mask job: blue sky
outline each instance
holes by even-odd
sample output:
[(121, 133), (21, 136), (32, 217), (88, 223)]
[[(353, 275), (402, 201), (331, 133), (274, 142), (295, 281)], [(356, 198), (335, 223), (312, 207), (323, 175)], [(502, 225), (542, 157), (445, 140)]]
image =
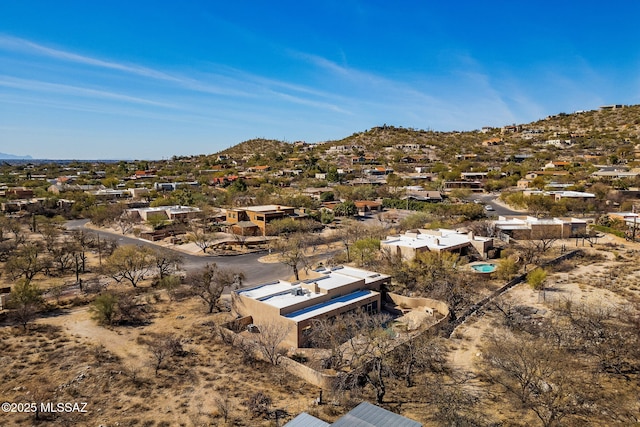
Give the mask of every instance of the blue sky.
[(107, 159), (160, 159), (176, 155), (209, 154), (254, 137), (314, 142), (336, 139), (383, 124), (433, 130), (468, 130), (533, 121), (551, 114), (596, 108), (606, 103), (640, 104), (640, 33), (636, 21), (640, 13), (640, 1), (460, 1), (456, 2), (388, 1), (170, 1), (60, 1), (0, 0), (0, 152), (44, 158)]

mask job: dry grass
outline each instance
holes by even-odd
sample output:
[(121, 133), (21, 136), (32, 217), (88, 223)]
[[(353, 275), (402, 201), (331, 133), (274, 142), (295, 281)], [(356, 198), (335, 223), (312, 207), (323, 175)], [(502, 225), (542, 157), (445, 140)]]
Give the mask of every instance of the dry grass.
[[(156, 304), (158, 314), (151, 325), (133, 328), (122, 327), (107, 329), (95, 325), (83, 308), (64, 315), (39, 321), (25, 332), (16, 327), (0, 328), (0, 375), (3, 379), (2, 392), (5, 401), (16, 402), (44, 401), (87, 402), (87, 414), (42, 414), (45, 423), (61, 425), (162, 425), (180, 426), (203, 425), (223, 425), (218, 405), (226, 396), (229, 410), (229, 425), (248, 426), (271, 425), (272, 420), (252, 419), (242, 402), (253, 393), (261, 391), (273, 399), (273, 408), (280, 408), (293, 415), (308, 409), (318, 393), (317, 389), (258, 360), (250, 365), (242, 363), (243, 356), (239, 351), (216, 341), (208, 328), (201, 325), (207, 321), (225, 321), (225, 314), (206, 316), (197, 301), (189, 300), (175, 306), (164, 300)], [(171, 358), (156, 376), (151, 366), (152, 358), (146, 346), (139, 340), (161, 332), (171, 332), (180, 337), (184, 353)], [(35, 423), (34, 414), (2, 414), (0, 425), (29, 425)]]

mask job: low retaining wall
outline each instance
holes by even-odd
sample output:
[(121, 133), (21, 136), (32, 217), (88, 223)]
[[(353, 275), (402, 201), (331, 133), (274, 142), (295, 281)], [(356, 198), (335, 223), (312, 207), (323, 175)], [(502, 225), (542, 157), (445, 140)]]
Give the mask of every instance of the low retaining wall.
[(245, 329), (249, 325), (253, 323), (253, 319), (252, 316), (246, 316), (228, 322), (221, 325), (220, 326), (229, 330), (233, 332), (239, 332)]
[(336, 376), (319, 372), (301, 363), (295, 361), (289, 358), (283, 357), (280, 361), (280, 363), (287, 371), (309, 383), (325, 390), (329, 390), (333, 389), (336, 380)]
[(449, 309), (446, 303), (442, 301), (421, 297), (409, 297), (389, 292), (387, 295), (396, 305), (412, 309), (416, 309), (422, 307), (427, 307), (435, 310), (442, 315), (446, 317), (449, 313)]

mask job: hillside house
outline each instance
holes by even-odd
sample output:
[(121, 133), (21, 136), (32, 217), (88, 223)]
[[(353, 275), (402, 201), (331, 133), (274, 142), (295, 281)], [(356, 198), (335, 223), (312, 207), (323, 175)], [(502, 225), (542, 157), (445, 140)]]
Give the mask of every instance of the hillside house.
[(518, 179), (516, 186), (520, 189), (525, 189), (529, 188), (532, 182), (532, 180), (530, 179), (520, 179), (519, 181)]
[(139, 219), (143, 221), (148, 221), (154, 218), (160, 218), (168, 220), (173, 220), (190, 219), (196, 216), (200, 212), (199, 208), (194, 207), (174, 205), (175, 206), (169, 206), (149, 207), (129, 209), (126, 211), (131, 218), (135, 219)]
[(93, 195), (96, 199), (101, 200), (114, 200), (128, 198), (132, 196), (129, 190), (105, 189), (101, 189), (92, 191), (87, 191), (87, 193)]
[(174, 191), (180, 188), (188, 188), (195, 189), (200, 187), (200, 184), (196, 181), (191, 181), (189, 182), (158, 182), (154, 183), (154, 190), (159, 191), (167, 192)]
[(270, 170), (272, 168), (268, 165), (258, 165), (260, 166), (255, 166), (247, 167), (246, 170), (248, 172), (265, 172)]
[(488, 175), (488, 172), (461, 172), (461, 177), (460, 175), (461, 180), (465, 181), (469, 181), (486, 180)]
[(567, 161), (551, 161), (546, 164), (543, 168), (544, 169), (563, 169), (567, 168), (571, 166), (571, 163)]
[(498, 220), (493, 222), (495, 226), (499, 231), (512, 238), (519, 240), (532, 240), (543, 238), (555, 238), (562, 239), (586, 235), (586, 221), (574, 218), (548, 218), (544, 219), (528, 216), (499, 216)]
[(243, 236), (256, 236), (258, 235), (265, 236), (267, 225), (272, 221), (278, 219), (289, 218), (298, 219), (307, 217), (307, 214), (292, 207), (276, 205), (262, 205), (260, 206), (240, 207), (236, 208), (226, 209), (226, 219), (225, 223), (228, 227), (229, 232)]
[(321, 200), (321, 196), (326, 193), (330, 193), (334, 191), (331, 187), (321, 187), (313, 188), (315, 187), (310, 187), (303, 190), (302, 191), (303, 194), (308, 196), (316, 200)]
[(611, 180), (616, 179), (634, 179), (640, 175), (640, 168), (636, 168), (629, 171), (627, 168), (613, 167), (604, 167), (590, 175), (594, 178), (606, 180), (607, 179)]
[(10, 187), (12, 188), (7, 188), (3, 191), (0, 191), (0, 196), (4, 196), (4, 197), (20, 199), (29, 198), (33, 197), (34, 193), (32, 189), (24, 187)]
[(595, 200), (595, 194), (591, 193), (574, 191), (550, 191), (530, 190), (526, 190), (522, 192), (525, 197), (536, 196), (543, 196), (551, 198), (557, 201), (564, 199), (582, 200), (583, 201)]
[(420, 229), (415, 232), (408, 232), (404, 234), (389, 236), (383, 241), (380, 244), (382, 250), (392, 255), (398, 255), (404, 260), (413, 260), (417, 254), (424, 252), (453, 252), (464, 254), (471, 252), (477, 252), (481, 258), (486, 258), (489, 250), (493, 248), (493, 238), (476, 236), (472, 233), (460, 233), (454, 230), (444, 229), (432, 230)]
[(444, 199), (442, 195), (439, 191), (431, 191), (410, 189), (406, 189), (405, 196), (401, 198), (404, 199), (426, 202), (431, 202), (435, 203), (440, 202)]
[(356, 157), (352, 157), (351, 161), (353, 165), (360, 164), (376, 164), (377, 162), (376, 158), (371, 156), (358, 156)]
[(458, 154), (455, 156), (456, 160), (474, 160), (478, 157), (477, 154), (473, 153), (465, 153), (461, 154)]
[(365, 270), (345, 266), (329, 269), (320, 269), (313, 272), (311, 278), (295, 282), (280, 280), (232, 292), (232, 311), (239, 316), (250, 316), (259, 329), (261, 325), (280, 325), (287, 329), (286, 343), (295, 347), (301, 347), (307, 344), (314, 319), (330, 319), (354, 310), (362, 310), (372, 314), (378, 312), (382, 304), (382, 296), (390, 282), (390, 276)]
[(633, 227), (640, 228), (640, 214), (633, 212), (611, 212), (607, 214), (611, 219), (616, 220), (623, 221), (629, 228)]
[(358, 216), (367, 216), (378, 213), (382, 213), (383, 209), (382, 203), (375, 201), (364, 200), (362, 201), (355, 201), (354, 203), (358, 211)]
[(481, 181), (447, 181), (443, 182), (444, 192), (450, 191), (456, 189), (466, 189), (470, 190), (474, 192), (482, 192), (484, 185)]
[(131, 177), (131, 179), (135, 180), (140, 179), (147, 179), (156, 178), (157, 176), (157, 171), (155, 170), (137, 170)]
[(522, 126), (520, 125), (512, 125), (510, 126), (505, 126), (501, 128), (501, 133), (505, 134), (506, 133), (514, 133), (521, 132), (522, 130)]

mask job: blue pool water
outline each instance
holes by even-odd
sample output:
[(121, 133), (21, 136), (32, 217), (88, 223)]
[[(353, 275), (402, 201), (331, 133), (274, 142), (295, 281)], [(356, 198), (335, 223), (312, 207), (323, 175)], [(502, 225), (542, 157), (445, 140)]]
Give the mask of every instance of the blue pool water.
[(475, 270), (475, 271), (483, 273), (490, 273), (495, 271), (496, 269), (496, 265), (494, 264), (478, 264), (470, 266)]

